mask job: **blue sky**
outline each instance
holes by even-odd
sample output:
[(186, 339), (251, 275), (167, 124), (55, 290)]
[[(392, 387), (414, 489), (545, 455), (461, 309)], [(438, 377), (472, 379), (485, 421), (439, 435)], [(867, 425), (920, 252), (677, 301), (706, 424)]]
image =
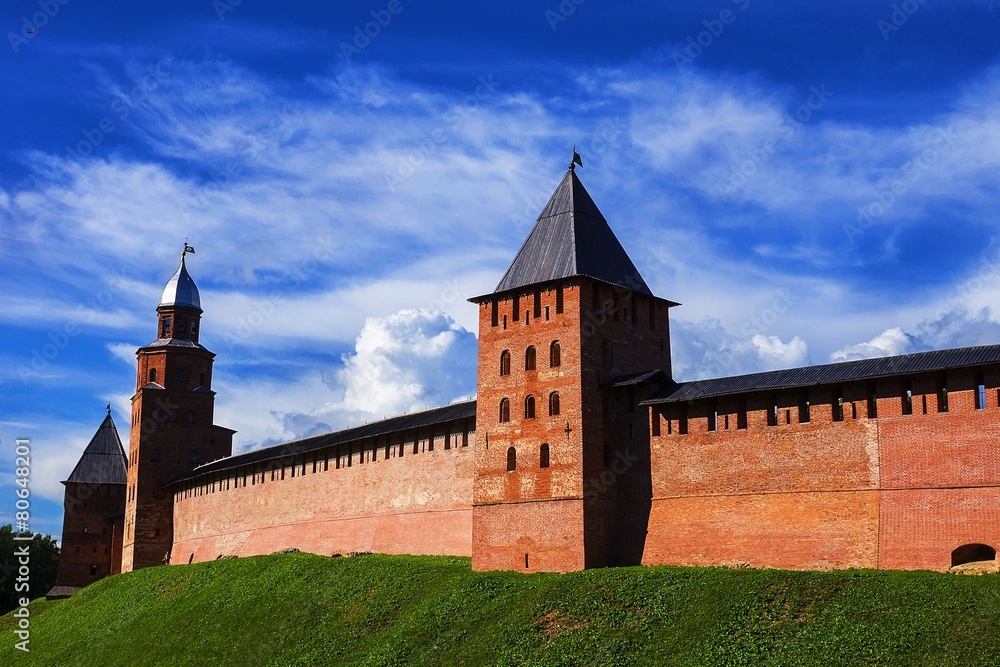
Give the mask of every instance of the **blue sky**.
[(474, 396), (476, 310), (464, 299), (492, 290), (563, 173), (574, 144), (585, 162), (579, 174), (655, 293), (684, 304), (672, 312), (674, 376), (681, 380), (929, 349), (998, 343), (1000, 167), (1000, 2), (798, 2), (750, 0), (675, 3), (575, 1), (492, 3), (423, 2), (266, 3), (254, 0), (151, 3), (4, 2), (0, 51), (0, 259), (0, 523), (13, 516), (13, 439), (32, 439), (33, 528), (60, 534), (62, 485), (110, 403), (125, 441), (136, 348), (154, 338), (155, 306), (186, 238), (198, 250), (188, 263), (206, 308), (201, 340), (216, 353), (217, 422), (236, 429), (239, 450)]

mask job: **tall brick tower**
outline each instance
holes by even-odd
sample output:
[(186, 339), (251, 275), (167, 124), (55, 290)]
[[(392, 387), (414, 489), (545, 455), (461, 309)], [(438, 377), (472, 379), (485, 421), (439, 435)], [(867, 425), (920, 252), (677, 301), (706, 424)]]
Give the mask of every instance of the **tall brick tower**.
[(60, 556), (55, 585), (47, 594), (48, 599), (67, 597), (77, 590), (106, 576), (120, 572), (127, 461), (109, 406), (107, 415), (85, 449), (79, 461), (65, 481), (64, 514)]
[(132, 399), (132, 418), (127, 481), (122, 572), (163, 563), (172, 546), (172, 495), (165, 485), (178, 476), (206, 462), (231, 454), (233, 430), (213, 425), (215, 392), (211, 390), (213, 353), (199, 343), (201, 308), (199, 292), (185, 265), (185, 255), (194, 250), (185, 244), (178, 269), (165, 286), (157, 312), (157, 339), (137, 351), (138, 362), (136, 391)]
[[(645, 425), (631, 388), (654, 377), (668, 382), (670, 374), (668, 308), (678, 304), (654, 296), (577, 176), (572, 164), (539, 216), (534, 227), (494, 292), (470, 300), (480, 307), (476, 452), (473, 519), (473, 569), (569, 571), (621, 562), (614, 554), (622, 532), (616, 522), (645, 527), (642, 521), (629, 522), (618, 506), (618, 487), (645, 469), (648, 489), (648, 427), (645, 442), (630, 424)], [(616, 389), (628, 385), (627, 395)]]

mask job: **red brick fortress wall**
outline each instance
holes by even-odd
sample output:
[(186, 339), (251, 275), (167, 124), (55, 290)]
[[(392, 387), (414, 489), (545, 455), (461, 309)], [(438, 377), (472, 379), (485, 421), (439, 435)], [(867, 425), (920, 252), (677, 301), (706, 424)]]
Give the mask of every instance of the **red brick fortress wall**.
[(653, 498), (643, 562), (649, 564), (748, 564), (756, 566), (813, 569), (864, 567), (943, 570), (950, 567), (952, 551), (965, 544), (1000, 545), (1000, 382), (996, 368), (976, 368), (861, 383), (727, 397), (652, 408), (651, 462)]
[(448, 435), (408, 434), (383, 440), (355, 442), (273, 462), (269, 461), (202, 476), (177, 484), (174, 495), (174, 540), (171, 563), (199, 562), (223, 556), (250, 556), (291, 548), (326, 555), (360, 552), (374, 552), (396, 554), (471, 555), (473, 457), (470, 444), (475, 432), (451, 429)]

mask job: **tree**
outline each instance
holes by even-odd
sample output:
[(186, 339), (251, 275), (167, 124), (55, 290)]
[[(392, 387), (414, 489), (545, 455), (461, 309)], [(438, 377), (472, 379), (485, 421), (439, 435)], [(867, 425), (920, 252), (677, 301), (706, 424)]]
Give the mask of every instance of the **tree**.
[[(5, 613), (15, 608), (17, 598), (24, 597), (32, 599), (45, 595), (55, 583), (58, 566), (60, 550), (54, 538), (40, 533), (14, 533), (12, 524), (0, 526), (0, 613)], [(20, 564), (17, 552), (27, 545), (28, 548), (29, 588), (27, 593), (15, 591)], [(31, 536), (30, 540), (15, 540), (15, 536)]]

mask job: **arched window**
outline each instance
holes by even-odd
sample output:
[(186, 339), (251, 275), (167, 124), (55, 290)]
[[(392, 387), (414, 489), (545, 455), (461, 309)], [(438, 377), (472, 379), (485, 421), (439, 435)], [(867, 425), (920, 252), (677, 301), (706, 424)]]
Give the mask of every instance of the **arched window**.
[(559, 367), (561, 364), (561, 349), (560, 345), (558, 341), (553, 341), (550, 346), (550, 367)]
[(511, 360), (511, 356), (508, 350), (504, 350), (501, 355), (500, 362), (500, 375), (505, 376), (510, 374)]
[(529, 395), (525, 400), (525, 418), (528, 419), (535, 418), (535, 398)]
[(512, 472), (516, 470), (516, 449), (512, 446), (507, 449), (507, 471)]
[(176, 331), (179, 333), (185, 333), (187, 322), (186, 324), (186, 320), (182, 318), (177, 318)]
[(149, 371), (149, 383), (153, 383), (157, 382), (157, 369), (154, 368)]
[(959, 565), (972, 562), (994, 560), (996, 559), (996, 550), (988, 545), (982, 544), (966, 544), (954, 550), (951, 555), (951, 563), (953, 567)]
[(548, 444), (541, 444), (539, 451), (539, 468), (548, 468), (550, 464), (550, 450)]
[(549, 416), (560, 415), (560, 401), (559, 396), (557, 392), (551, 392), (549, 399)]
[(499, 421), (502, 423), (510, 421), (510, 404), (508, 398), (503, 398), (500, 403), (499, 412)]
[(170, 333), (171, 325), (171, 317), (164, 317), (162, 321), (162, 332), (161, 337), (166, 337), (166, 335)]
[(525, 355), (525, 370), (527, 371), (536, 370), (536, 351), (533, 346), (529, 346), (526, 350)]
[(200, 386), (205, 387), (206, 385), (206, 374), (201, 372), (200, 377)]

